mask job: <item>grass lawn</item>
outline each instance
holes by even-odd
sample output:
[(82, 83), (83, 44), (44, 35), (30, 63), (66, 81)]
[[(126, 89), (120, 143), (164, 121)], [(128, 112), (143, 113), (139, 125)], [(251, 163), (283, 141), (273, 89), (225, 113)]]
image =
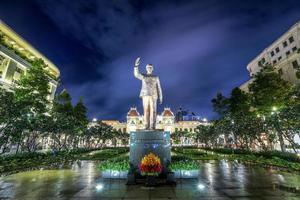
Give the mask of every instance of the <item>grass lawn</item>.
[(173, 148), (172, 151), (178, 155), (183, 155), (188, 157), (194, 160), (223, 160), (223, 159), (231, 161), (237, 161), (249, 164), (260, 165), (266, 167), (277, 167), (283, 170), (292, 171), (300, 171), (300, 158), (296, 154), (288, 153), (284, 153), (275, 151), (265, 152), (255, 152), (239, 150), (223, 149), (212, 149), (190, 148)]

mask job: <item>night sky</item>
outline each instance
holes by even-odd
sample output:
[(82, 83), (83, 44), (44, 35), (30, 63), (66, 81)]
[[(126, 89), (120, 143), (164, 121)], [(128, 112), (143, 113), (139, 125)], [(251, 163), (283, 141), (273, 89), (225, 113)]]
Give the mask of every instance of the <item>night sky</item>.
[(88, 109), (89, 118), (125, 120), (126, 114), (131, 106), (137, 106), (141, 113), (142, 109), (141, 101), (138, 97), (141, 85), (140, 81), (133, 77), (133, 67), (136, 57), (142, 57), (141, 70), (145, 71), (145, 65), (151, 62), (154, 66), (154, 73), (160, 77), (164, 98), (163, 105), (159, 106), (160, 112), (165, 105), (175, 111), (181, 106), (200, 115), (211, 119), (215, 116), (211, 106), (211, 100), (219, 90), (227, 95), (233, 89), (249, 79), (249, 74), (245, 67), (254, 57), (300, 19), (300, 0), (288, 1), (249, 1), (214, 1), (210, 0), (204, 1), (131, 1), (121, 0), (117, 1), (107, 0), (52, 0), (28, 1), (0, 0), (0, 18), (19, 34), (58, 66), (61, 72), (61, 83), (60, 90), (65, 88), (72, 94), (74, 104), (82, 96)]

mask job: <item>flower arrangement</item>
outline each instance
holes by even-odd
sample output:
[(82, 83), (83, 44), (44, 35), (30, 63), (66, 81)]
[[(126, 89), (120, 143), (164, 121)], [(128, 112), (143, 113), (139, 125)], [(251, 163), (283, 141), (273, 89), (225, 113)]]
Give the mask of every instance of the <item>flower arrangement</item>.
[(161, 162), (159, 157), (152, 153), (148, 153), (150, 154), (144, 156), (139, 166), (140, 171), (142, 176), (158, 176), (161, 171), (162, 171), (162, 167)]

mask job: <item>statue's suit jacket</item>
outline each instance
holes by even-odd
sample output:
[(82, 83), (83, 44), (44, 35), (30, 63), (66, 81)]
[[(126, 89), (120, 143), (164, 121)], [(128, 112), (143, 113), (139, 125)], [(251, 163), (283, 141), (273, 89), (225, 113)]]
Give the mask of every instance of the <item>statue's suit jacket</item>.
[(161, 98), (162, 100), (162, 91), (160, 83), (158, 76), (154, 75), (142, 74), (140, 73), (138, 67), (134, 67), (134, 76), (142, 81), (142, 87), (140, 93), (140, 97), (147, 96), (152, 96), (155, 98)]

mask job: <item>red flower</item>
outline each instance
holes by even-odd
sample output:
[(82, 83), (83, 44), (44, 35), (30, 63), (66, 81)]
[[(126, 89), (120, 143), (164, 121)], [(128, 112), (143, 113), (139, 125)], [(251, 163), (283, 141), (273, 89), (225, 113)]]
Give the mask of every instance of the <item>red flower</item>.
[(143, 176), (144, 175), (149, 175), (149, 174), (153, 175), (157, 175), (161, 172), (162, 168), (159, 157), (158, 157), (152, 153), (150, 153), (144, 157), (139, 165), (139, 168)]

